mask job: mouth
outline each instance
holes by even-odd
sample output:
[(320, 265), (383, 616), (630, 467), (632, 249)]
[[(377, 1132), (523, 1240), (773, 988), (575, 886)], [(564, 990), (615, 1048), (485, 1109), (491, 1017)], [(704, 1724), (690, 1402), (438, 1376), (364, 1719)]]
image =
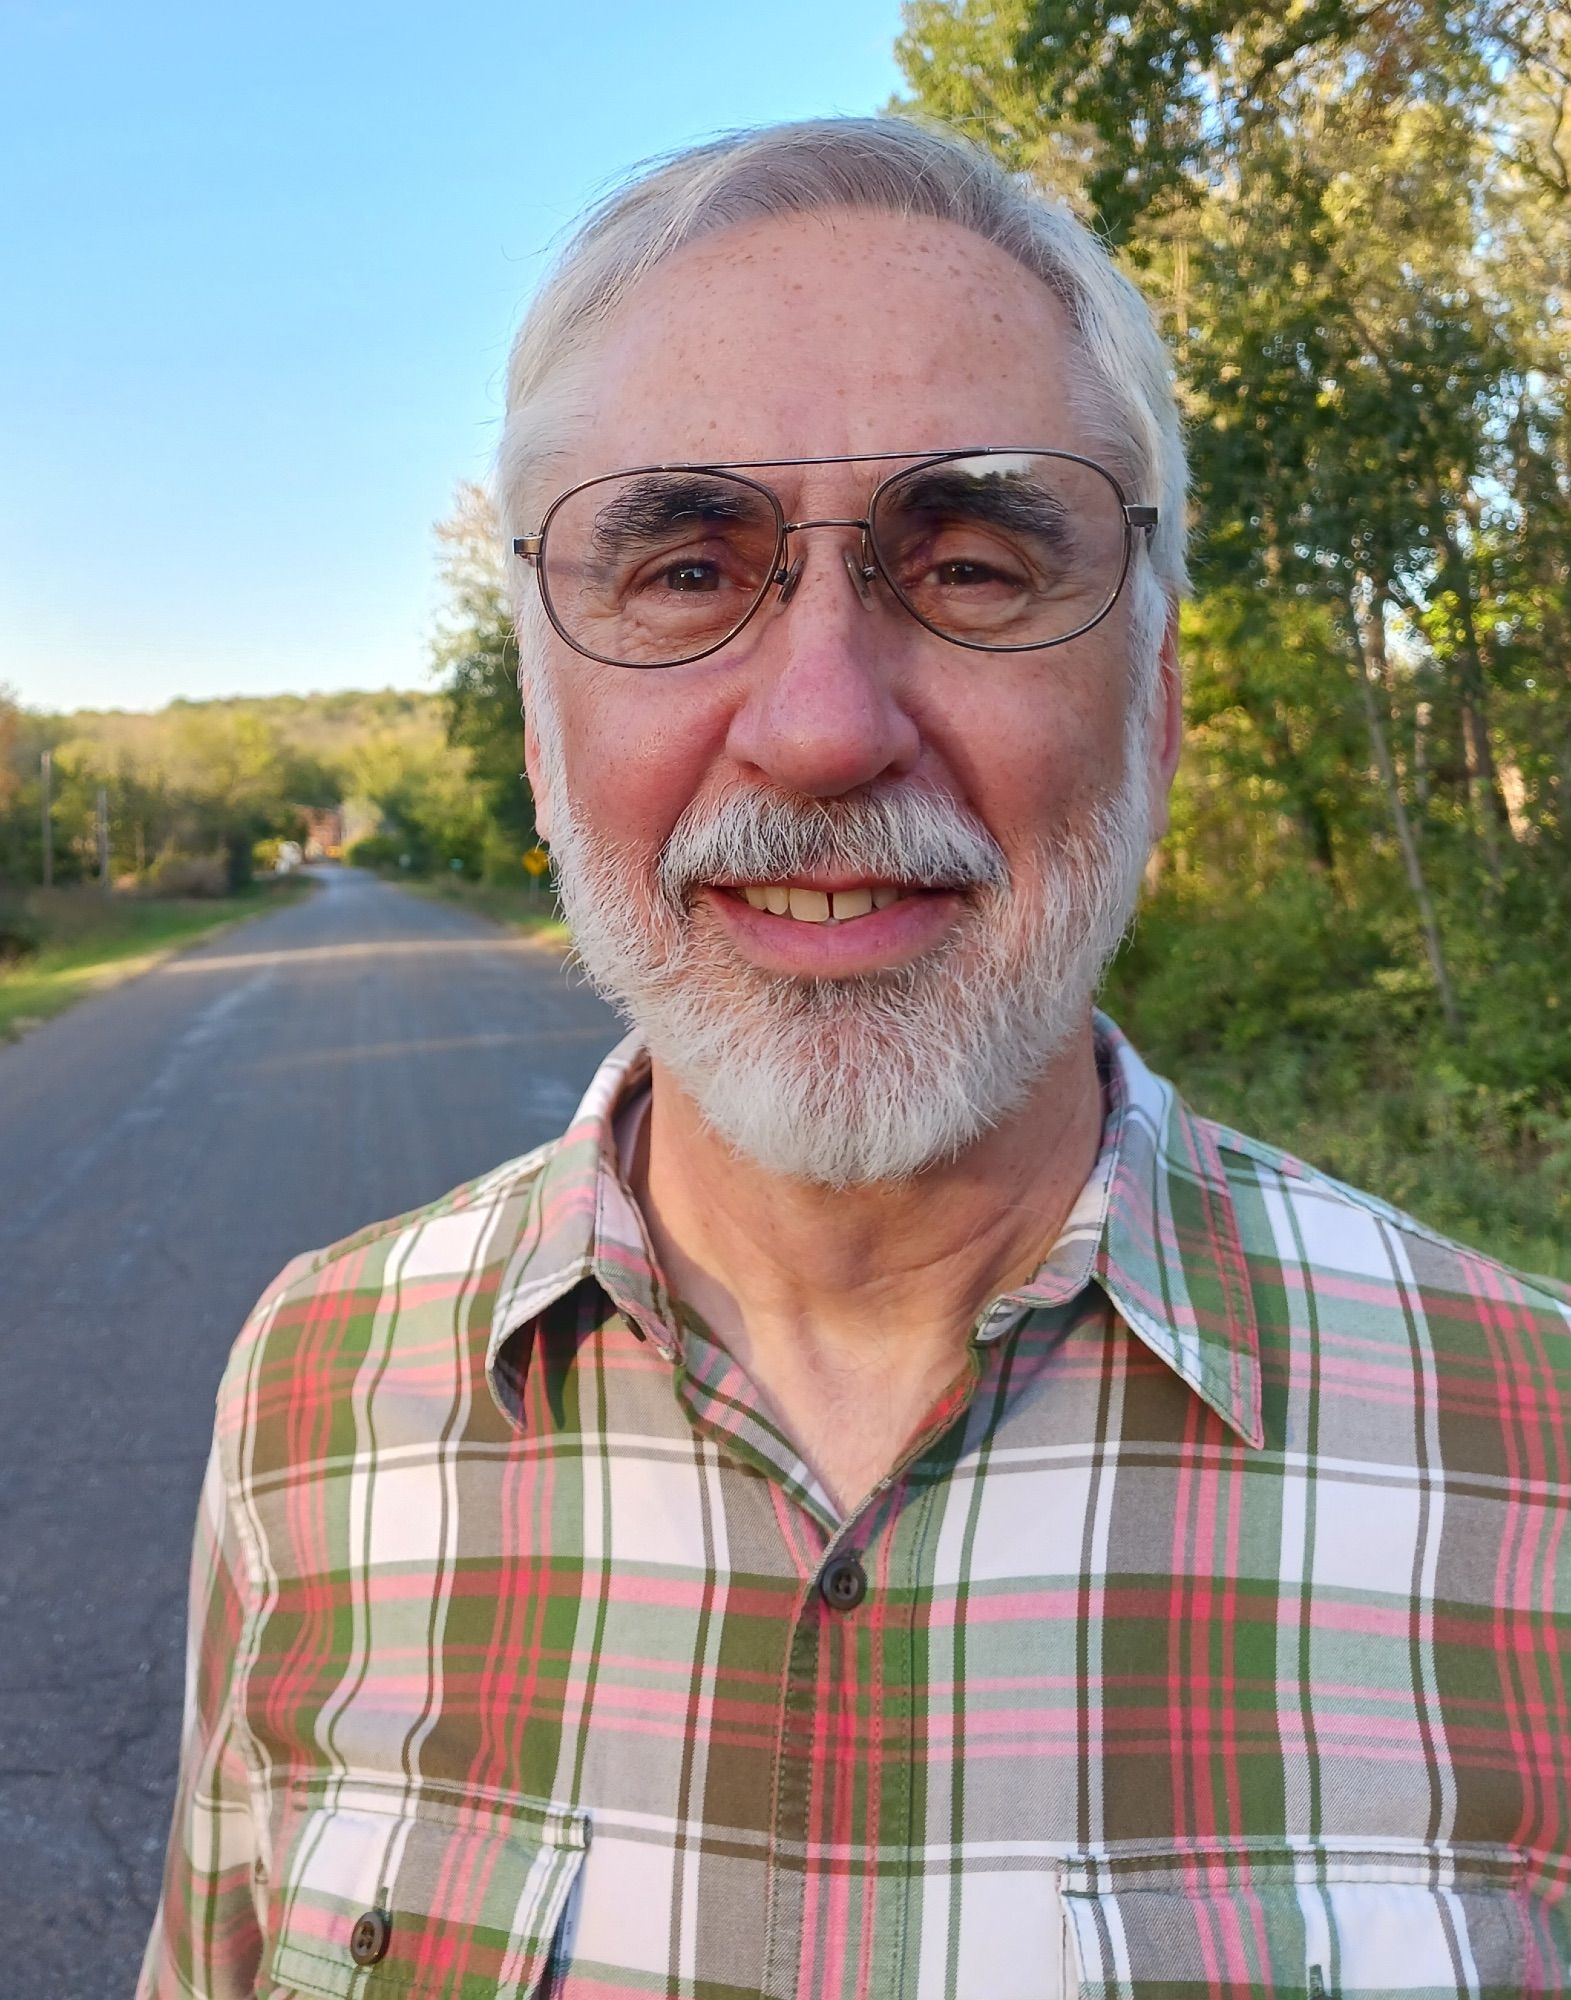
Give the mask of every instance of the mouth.
[(951, 934), (965, 904), (965, 891), (953, 887), (821, 878), (816, 881), (795, 880), (769, 883), (710, 883), (699, 894), (745, 956), (768, 972), (810, 978), (838, 978), (889, 970), (927, 955)]
[(751, 909), (795, 922), (816, 925), (850, 923), (930, 892), (905, 885), (890, 883), (862, 884), (832, 889), (804, 883), (783, 883), (727, 885), (728, 893), (745, 901)]

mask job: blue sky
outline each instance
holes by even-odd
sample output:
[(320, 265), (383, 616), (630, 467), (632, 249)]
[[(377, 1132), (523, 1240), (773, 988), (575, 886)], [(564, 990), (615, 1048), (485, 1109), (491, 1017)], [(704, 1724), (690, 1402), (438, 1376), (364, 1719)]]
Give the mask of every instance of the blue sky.
[(636, 160), (724, 127), (810, 113), (876, 110), (897, 88), (898, 0), (700, 0), (547, 4), (547, 0), (217, 2), (0, 0), (0, 682), (32, 707), (154, 707), (173, 697), (427, 683), (426, 652), (437, 604), (432, 529), (460, 480), (482, 475), (495, 438), (507, 341), (553, 241), (591, 196)]

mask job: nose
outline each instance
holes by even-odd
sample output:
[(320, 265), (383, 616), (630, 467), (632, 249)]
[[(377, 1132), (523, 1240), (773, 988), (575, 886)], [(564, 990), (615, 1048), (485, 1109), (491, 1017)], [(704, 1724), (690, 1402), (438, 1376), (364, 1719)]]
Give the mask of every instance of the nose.
[(784, 575), (776, 604), (755, 623), (755, 666), (746, 679), (747, 692), (731, 718), (727, 746), (731, 756), (781, 788), (814, 797), (837, 797), (877, 781), (907, 775), (921, 758), (921, 733), (907, 703), (903, 662), (919, 629), (906, 620), (869, 615), (876, 603), (853, 548), (845, 548), (842, 559), (805, 553), (795, 557)]

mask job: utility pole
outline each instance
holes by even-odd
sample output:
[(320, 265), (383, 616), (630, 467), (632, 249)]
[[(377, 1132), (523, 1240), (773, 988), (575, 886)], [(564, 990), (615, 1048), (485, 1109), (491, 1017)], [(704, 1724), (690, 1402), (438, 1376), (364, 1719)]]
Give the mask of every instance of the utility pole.
[(107, 895), (111, 892), (109, 830), (107, 790), (103, 785), (97, 788), (97, 842), (100, 884), (101, 891)]
[(47, 749), (42, 752), (41, 765), (42, 886), (46, 889), (52, 887), (53, 873), (52, 785), (52, 752)]

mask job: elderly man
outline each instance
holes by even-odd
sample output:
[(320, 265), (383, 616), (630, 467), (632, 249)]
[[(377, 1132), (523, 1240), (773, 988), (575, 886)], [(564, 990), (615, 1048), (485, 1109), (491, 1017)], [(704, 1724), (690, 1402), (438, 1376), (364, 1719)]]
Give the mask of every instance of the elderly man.
[(564, 1138), (433, 1205), (291, 1266), (257, 1308), (226, 1373), (197, 1541), (188, 1730), (177, 1816), (144, 1995), (491, 1996), (992, 2000), (1061, 1995), (1509, 1995), (1561, 1991), (1566, 1977), (1568, 1308), (1550, 1291), (1187, 1109), (1090, 1003), (1132, 909), (1179, 749), (1175, 606), (1184, 585), (1181, 440), (1163, 351), (1137, 295), (1073, 219), (946, 138), (875, 119), (778, 128), (705, 145), (648, 173), (592, 215), (534, 305), (514, 355), (500, 480), (519, 574), (529, 768), (583, 962), (633, 1022)]

